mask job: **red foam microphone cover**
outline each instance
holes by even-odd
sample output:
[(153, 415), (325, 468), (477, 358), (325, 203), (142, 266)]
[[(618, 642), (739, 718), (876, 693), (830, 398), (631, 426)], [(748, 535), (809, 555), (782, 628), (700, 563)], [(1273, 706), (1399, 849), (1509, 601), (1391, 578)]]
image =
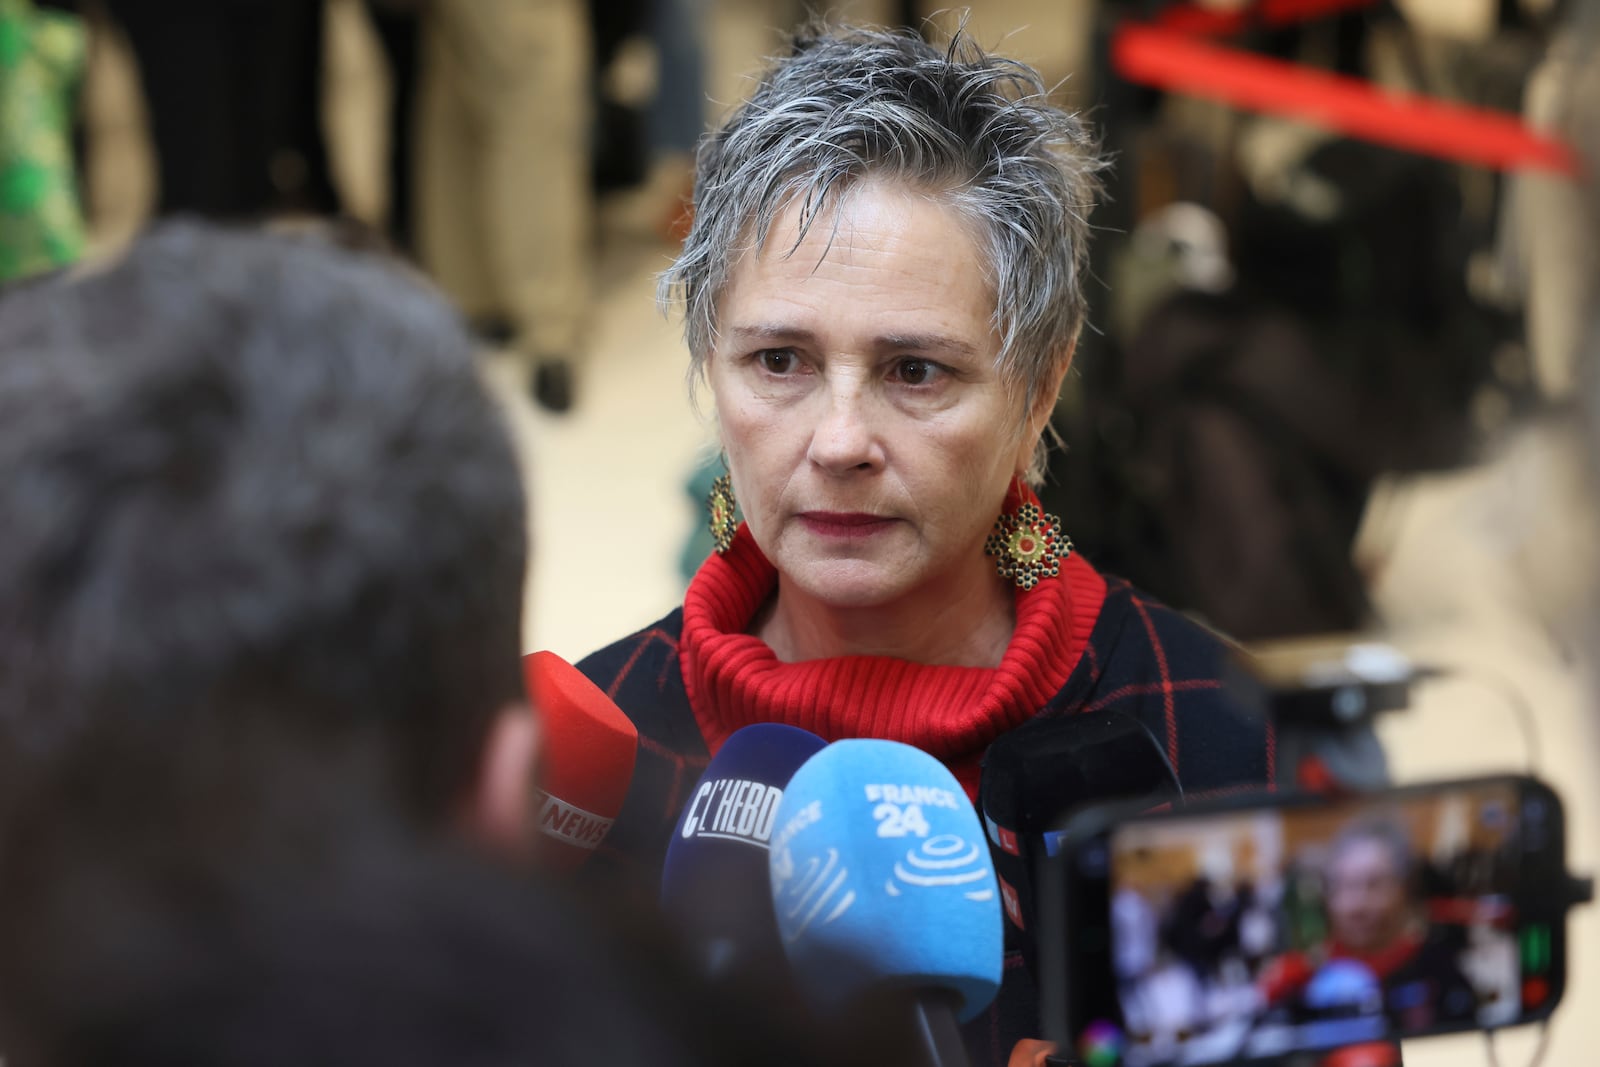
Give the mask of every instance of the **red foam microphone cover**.
[(637, 728), (605, 693), (577, 669), (554, 653), (542, 650), (523, 657), (526, 688), (541, 720), (541, 774), (536, 798), (541, 857), (559, 869), (574, 869), (584, 863), (604, 838), (621, 809), (632, 779), (638, 744)]

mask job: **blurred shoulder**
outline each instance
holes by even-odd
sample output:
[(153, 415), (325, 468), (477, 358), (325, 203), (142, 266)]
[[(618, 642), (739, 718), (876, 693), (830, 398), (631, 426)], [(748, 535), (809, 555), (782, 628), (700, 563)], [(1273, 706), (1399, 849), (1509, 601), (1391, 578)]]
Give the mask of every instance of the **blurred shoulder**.
[(639, 728), (642, 735), (664, 739), (663, 735), (677, 735), (686, 717), (692, 724), (692, 716), (683, 682), (678, 653), (678, 646), (682, 628), (682, 610), (678, 608), (662, 619), (594, 652), (577, 663), (577, 668), (607, 694)]
[(1089, 641), (1098, 653), (1103, 653), (1118, 665), (1135, 669), (1145, 666), (1186, 674), (1198, 670), (1221, 672), (1240, 647), (1223, 633), (1135, 587), (1127, 580), (1109, 575), (1105, 577), (1107, 590), (1100, 617)]
[(710, 760), (687, 694), (677, 651), (683, 622), (681, 609), (581, 659), (576, 667), (605, 692), (639, 730), (639, 745), (628, 794), (614, 826), (586, 868), (587, 875), (640, 894), (640, 900), (654, 899), (671, 829), (690, 788)]
[(1080, 662), (1052, 707), (1060, 711), (1124, 709), (1142, 720), (1165, 749), (1187, 791), (1207, 792), (1265, 785), (1273, 778), (1274, 737), (1260, 706), (1229, 683), (1238, 646), (1229, 638), (1140, 590), (1121, 578), (1106, 576), (1106, 596)]
[(676, 662), (677, 647), (682, 628), (682, 612), (680, 608), (653, 623), (586, 656), (577, 663), (579, 670), (604, 689), (610, 686), (628, 684), (641, 668), (660, 664), (665, 658)]

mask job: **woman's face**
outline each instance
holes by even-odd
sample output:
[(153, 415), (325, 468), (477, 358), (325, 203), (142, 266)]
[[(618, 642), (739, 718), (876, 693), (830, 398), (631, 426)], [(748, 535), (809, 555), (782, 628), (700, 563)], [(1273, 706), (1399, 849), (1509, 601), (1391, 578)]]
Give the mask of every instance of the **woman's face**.
[(736, 264), (719, 305), (717, 338), (707, 366), (735, 491), (757, 543), (794, 588), (832, 607), (881, 607), (947, 582), (952, 593), (995, 574), (982, 549), (1013, 475), (1025, 469), (1043, 420), (1033, 419), (1027, 431), (994, 366), (999, 340), (991, 325), (992, 299), (976, 246), (964, 222), (949, 208), (890, 185), (866, 184), (852, 190), (833, 218), (822, 217), (795, 250), (796, 210), (779, 216), (763, 251)]
[(1349, 949), (1359, 952), (1377, 952), (1395, 942), (1405, 932), (1408, 910), (1404, 871), (1398, 869), (1393, 854), (1382, 841), (1362, 838), (1346, 844), (1331, 861), (1328, 873), (1327, 905), (1332, 933)]

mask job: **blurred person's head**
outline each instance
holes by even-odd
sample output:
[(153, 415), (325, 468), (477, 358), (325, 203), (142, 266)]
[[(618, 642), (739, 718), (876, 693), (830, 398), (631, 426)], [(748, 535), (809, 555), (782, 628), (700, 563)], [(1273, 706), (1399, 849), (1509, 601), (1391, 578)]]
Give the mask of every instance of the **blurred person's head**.
[(1330, 845), (1325, 868), (1325, 895), (1330, 931), (1335, 941), (1346, 951), (1369, 954), (1394, 944), (1411, 931), (1414, 914), (1412, 898), (1413, 878), (1411, 848), (1403, 830), (1392, 822), (1362, 821), (1345, 828)]
[(793, 997), (749, 1002), (726, 990), (712, 997), (659, 926), (608, 907), (593, 885), (583, 890), (494, 867), (440, 837), (420, 838), (364, 785), (359, 758), (339, 767), (309, 765), (299, 744), (262, 715), (248, 739), (208, 730), (174, 755), (87, 741), (64, 757), (59, 773), (28, 795), (0, 829), (0, 853), (27, 858), (0, 868), (0, 1046), (8, 1067), (82, 1067), (201, 1064), (211, 1067), (274, 1067), (297, 1062), (379, 1067), (630, 1064), (890, 1064), (900, 1043), (882, 1024), (837, 1033), (793, 1011)]
[(304, 236), (235, 232), (184, 222), (161, 225), (108, 265), (35, 283), (0, 296), (0, 660), (0, 748), (9, 775), (39, 767), (108, 726), (131, 744), (174, 747), (200, 718), (262, 708), (315, 743), (368, 749), (411, 811), (430, 819), (456, 813), (476, 792), (501, 733), (527, 732), (519, 665), (525, 505), (511, 444), (474, 367), (473, 344), (447, 303), (401, 266)]
[[(9, 948), (0, 964), (0, 1043), (10, 1067), (185, 1064), (243, 1067), (319, 1062), (378, 1067), (695, 1062), (646, 995), (663, 960), (625, 957), (619, 944), (560, 892), (484, 866), (459, 850), (420, 843), (363, 802), (361, 791), (330, 775), (297, 781), (298, 755), (283, 762), (233, 761), (230, 781), (186, 767), (167, 802), (80, 780), (77, 798), (56, 795), (56, 810), (18, 821), (7, 851), (31, 856), (0, 876), (0, 925)], [(112, 818), (109, 805), (131, 808), (131, 818)], [(301, 789), (294, 797), (270, 796), (292, 785)], [(191, 793), (207, 784), (204, 806)]]

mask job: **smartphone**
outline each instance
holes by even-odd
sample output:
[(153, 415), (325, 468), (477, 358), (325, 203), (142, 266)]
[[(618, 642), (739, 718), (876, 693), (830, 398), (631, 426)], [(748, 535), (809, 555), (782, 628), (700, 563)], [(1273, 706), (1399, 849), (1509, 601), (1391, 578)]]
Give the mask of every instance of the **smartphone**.
[(1157, 1067), (1268, 1062), (1367, 1042), (1508, 1026), (1546, 1018), (1562, 999), (1566, 972), (1565, 916), (1570, 904), (1562, 806), (1553, 789), (1530, 777), (1507, 776), (1397, 788), (1345, 797), (1276, 796), (1220, 801), (1154, 814), (1106, 808), (1082, 812), (1048, 840), (1051, 853), (1041, 871), (1039, 973), (1046, 1036), (1075, 1051), (1085, 1067)]

